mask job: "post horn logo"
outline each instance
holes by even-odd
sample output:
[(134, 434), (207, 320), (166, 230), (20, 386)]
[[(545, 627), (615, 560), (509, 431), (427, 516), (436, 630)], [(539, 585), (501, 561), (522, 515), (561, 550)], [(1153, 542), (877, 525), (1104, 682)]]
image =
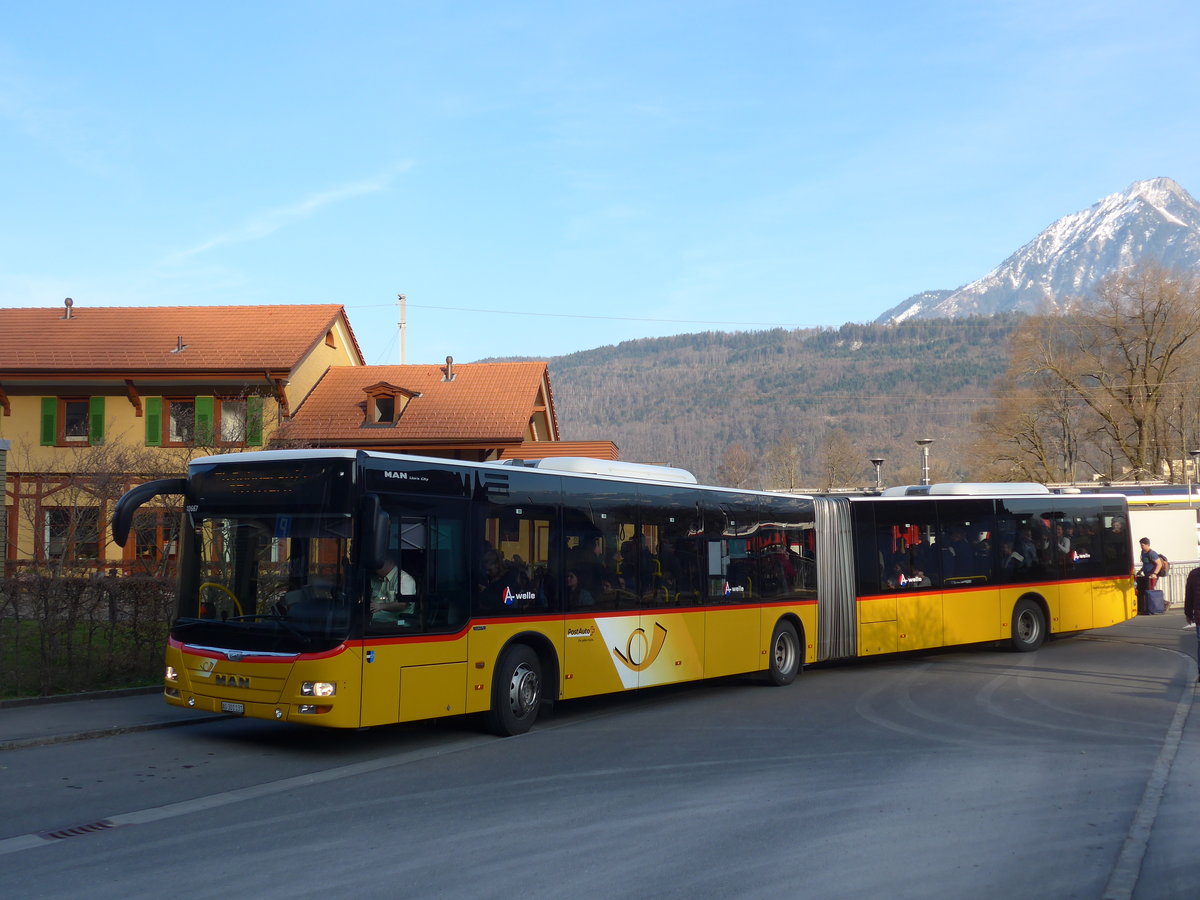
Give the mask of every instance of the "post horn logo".
[(666, 640), (667, 630), (660, 624), (656, 622), (654, 626), (654, 633), (652, 641), (647, 639), (646, 629), (639, 627), (630, 634), (625, 653), (614, 647), (612, 652), (625, 666), (634, 671), (639, 672), (643, 671), (651, 666), (659, 656)]

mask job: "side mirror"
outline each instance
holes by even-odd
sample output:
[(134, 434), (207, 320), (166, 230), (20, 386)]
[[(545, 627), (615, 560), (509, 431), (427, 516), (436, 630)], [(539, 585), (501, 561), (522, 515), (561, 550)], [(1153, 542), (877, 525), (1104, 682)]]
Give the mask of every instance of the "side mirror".
[(171, 478), (152, 481), (133, 488), (123, 495), (118, 501), (113, 512), (111, 525), (114, 542), (120, 546), (124, 546), (128, 538), (134, 514), (139, 507), (158, 495), (186, 495), (187, 480), (183, 478)]
[(362, 547), (360, 554), (360, 561), (367, 570), (373, 571), (382, 565), (388, 555), (390, 534), (390, 516), (382, 507), (378, 495), (369, 495), (363, 500), (361, 533)]

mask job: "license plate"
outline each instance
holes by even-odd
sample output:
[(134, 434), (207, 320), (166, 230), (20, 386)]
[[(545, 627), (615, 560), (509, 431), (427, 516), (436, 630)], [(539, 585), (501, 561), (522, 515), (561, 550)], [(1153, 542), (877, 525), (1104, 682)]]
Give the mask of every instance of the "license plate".
[(244, 714), (244, 704), (239, 702), (221, 701), (221, 708), (222, 712), (230, 713), (240, 715)]

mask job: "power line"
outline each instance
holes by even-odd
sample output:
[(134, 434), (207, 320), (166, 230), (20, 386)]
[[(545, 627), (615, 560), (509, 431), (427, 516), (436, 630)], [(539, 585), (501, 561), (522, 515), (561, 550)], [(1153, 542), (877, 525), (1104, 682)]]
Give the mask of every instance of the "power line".
[[(760, 327), (775, 328), (837, 330), (847, 327), (913, 328), (926, 327), (932, 322), (957, 326), (980, 326), (993, 324), (988, 316), (959, 319), (955, 318), (906, 320), (902, 322), (876, 323), (872, 322), (849, 322), (839, 326), (824, 325), (813, 323), (707, 320), (598, 315), (578, 313), (539, 312), (508, 309), (493, 309), (408, 303), (409, 308), (497, 315), (578, 319), (629, 322), (640, 322), (688, 325), (717, 325), (731, 327)], [(395, 306), (393, 304), (345, 304), (346, 309), (369, 309)]]
[[(794, 328), (816, 328), (829, 326), (808, 325), (796, 323), (750, 322), (658, 318), (619, 316), (610, 316), (583, 314), (536, 312), (528, 311), (491, 309), (415, 304), (411, 302), (407, 304), (411, 308), (484, 314), (617, 321), (646, 322), (677, 324), (705, 324), (710, 325)], [(386, 304), (373, 304), (352, 305), (347, 304), (348, 309), (380, 308)]]

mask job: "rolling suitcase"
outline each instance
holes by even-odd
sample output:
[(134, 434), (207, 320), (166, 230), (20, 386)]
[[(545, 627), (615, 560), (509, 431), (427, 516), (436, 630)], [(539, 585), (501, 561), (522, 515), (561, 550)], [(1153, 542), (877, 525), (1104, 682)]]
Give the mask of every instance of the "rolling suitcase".
[(1145, 591), (1146, 603), (1146, 613), (1153, 615), (1165, 614), (1165, 602), (1164, 591), (1159, 589), (1148, 590)]

